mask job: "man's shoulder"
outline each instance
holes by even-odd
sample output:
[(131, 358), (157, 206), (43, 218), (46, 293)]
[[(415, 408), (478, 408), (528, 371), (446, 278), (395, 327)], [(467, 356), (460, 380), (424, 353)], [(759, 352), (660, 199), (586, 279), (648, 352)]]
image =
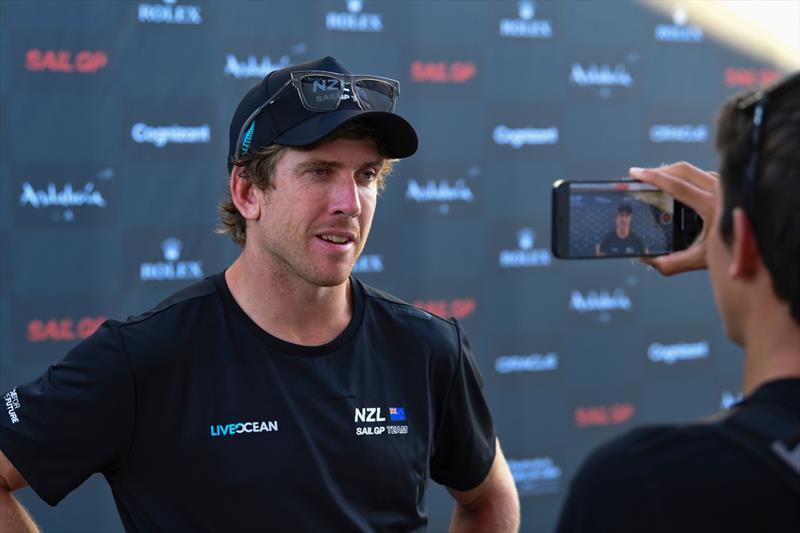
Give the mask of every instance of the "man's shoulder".
[(209, 277), (182, 289), (172, 294), (152, 308), (138, 315), (134, 315), (125, 320), (117, 323), (118, 327), (134, 326), (150, 321), (169, 320), (173, 319), (175, 314), (181, 314), (197, 306), (207, 303), (209, 298), (217, 295), (217, 289), (212, 277)]
[(360, 286), (364, 299), (365, 306), (370, 317), (382, 328), (386, 328), (386, 332), (390, 334), (394, 333), (405, 336), (411, 335), (425, 343), (431, 343), (435, 346), (445, 343), (452, 347), (457, 348), (463, 334), (459, 325), (453, 318), (445, 319), (423, 309), (393, 295), (357, 280)]
[(719, 434), (715, 425), (710, 423), (691, 423), (693, 424), (645, 426), (631, 430), (599, 447), (588, 457), (576, 478), (577, 483), (587, 486), (618, 486), (633, 487), (657, 481), (662, 488), (681, 485), (685, 483), (697, 486), (712, 482), (715, 486), (720, 478), (719, 472), (729, 472), (734, 479), (737, 473), (747, 470), (752, 462), (746, 451), (732, 445)]
[(174, 351), (179, 347), (185, 345), (187, 341), (205, 338), (218, 329), (223, 311), (223, 306), (218, 294), (213, 278), (207, 278), (174, 293), (149, 310), (121, 321), (109, 321), (109, 325), (118, 332), (129, 356), (138, 359), (140, 355), (149, 359), (163, 353)]

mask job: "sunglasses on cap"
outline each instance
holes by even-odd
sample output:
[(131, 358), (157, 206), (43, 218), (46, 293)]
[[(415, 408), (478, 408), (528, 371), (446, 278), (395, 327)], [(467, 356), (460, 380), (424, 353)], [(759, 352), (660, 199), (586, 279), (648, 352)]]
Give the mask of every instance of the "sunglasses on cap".
[(287, 90), (292, 86), (297, 92), (302, 104), (307, 110), (315, 112), (330, 112), (338, 109), (342, 101), (351, 100), (362, 110), (369, 111), (393, 112), (399, 92), (399, 81), (377, 76), (344, 74), (318, 70), (292, 71), (289, 80), (270, 98), (250, 115), (244, 123), (240, 132), (237, 143), (236, 158), (240, 157), (243, 151), (242, 142), (248, 135), (248, 130), (252, 129), (254, 120), (266, 107), (274, 102)]

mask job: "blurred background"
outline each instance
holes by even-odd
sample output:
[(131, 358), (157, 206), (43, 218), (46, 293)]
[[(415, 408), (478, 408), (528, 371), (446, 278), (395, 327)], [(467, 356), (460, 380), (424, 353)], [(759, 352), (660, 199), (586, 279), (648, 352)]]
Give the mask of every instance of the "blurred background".
[[(239, 251), (226, 237), (215, 236), (217, 202), (225, 192), (229, 119), (241, 96), (271, 70), (331, 54), (355, 73), (383, 75), (401, 80), (400, 112), (416, 127), (422, 144), (417, 155), (398, 164), (379, 203), (371, 238), (355, 270), (361, 279), (439, 315), (459, 318), (468, 334), (485, 381), (485, 390), (521, 497), (523, 531), (551, 530), (571, 478), (591, 448), (636, 424), (690, 420), (728, 406), (741, 395), (741, 350), (727, 340), (718, 320), (705, 272), (666, 279), (631, 260), (559, 261), (550, 252), (550, 193), (556, 179), (617, 179), (630, 167), (686, 160), (707, 169), (716, 169), (714, 116), (726, 96), (770, 82), (800, 67), (800, 1), (380, 1), (204, 2), (197, 0), (85, 1), (4, 1), (0, 2), (0, 391), (31, 380), (109, 317), (121, 319), (149, 308), (176, 290), (226, 268)], [(96, 475), (56, 508), (48, 508), (27, 488), (19, 496), (46, 531), (121, 531), (111, 495), (103, 479)], [(434, 485), (429, 490), (430, 531), (445, 531), (452, 505), (443, 488)]]

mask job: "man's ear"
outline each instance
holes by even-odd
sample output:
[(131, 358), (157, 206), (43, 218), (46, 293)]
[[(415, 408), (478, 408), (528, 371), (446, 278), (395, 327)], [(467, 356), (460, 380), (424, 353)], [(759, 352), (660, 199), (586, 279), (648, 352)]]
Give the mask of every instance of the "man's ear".
[(749, 279), (755, 275), (763, 265), (754, 230), (749, 218), (744, 209), (738, 207), (733, 210), (732, 216), (733, 220), (733, 232), (731, 244), (731, 262), (729, 266), (729, 275), (735, 279)]
[(231, 172), (229, 187), (232, 201), (243, 217), (250, 220), (257, 220), (260, 216), (261, 205), (259, 201), (258, 190), (251, 181), (241, 176), (241, 168), (234, 166)]

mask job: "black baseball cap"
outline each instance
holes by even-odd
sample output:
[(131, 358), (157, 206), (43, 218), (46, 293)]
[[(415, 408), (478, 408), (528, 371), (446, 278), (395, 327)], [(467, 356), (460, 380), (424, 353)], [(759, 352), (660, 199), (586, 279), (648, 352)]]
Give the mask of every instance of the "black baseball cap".
[[(322, 139), (339, 127), (355, 119), (366, 119), (382, 135), (388, 158), (405, 158), (415, 153), (418, 146), (418, 139), (415, 131), (408, 121), (393, 112), (377, 111), (364, 111), (351, 99), (340, 102), (339, 108), (333, 111), (324, 112), (310, 111), (304, 107), (296, 90), (290, 88), (259, 113), (254, 120), (255, 125), (249, 148), (254, 150), (274, 144), (289, 146), (308, 146)], [(228, 171), (232, 170), (240, 133), (245, 122), (256, 109), (266, 102), (290, 80), (290, 72), (300, 70), (320, 70), (343, 74), (352, 74), (334, 58), (328, 56), (314, 61), (290, 66), (270, 73), (244, 96), (234, 112), (229, 131)]]
[(617, 213), (626, 212), (629, 214), (632, 214), (633, 210), (631, 206), (629, 204), (625, 203), (620, 203), (617, 208)]

